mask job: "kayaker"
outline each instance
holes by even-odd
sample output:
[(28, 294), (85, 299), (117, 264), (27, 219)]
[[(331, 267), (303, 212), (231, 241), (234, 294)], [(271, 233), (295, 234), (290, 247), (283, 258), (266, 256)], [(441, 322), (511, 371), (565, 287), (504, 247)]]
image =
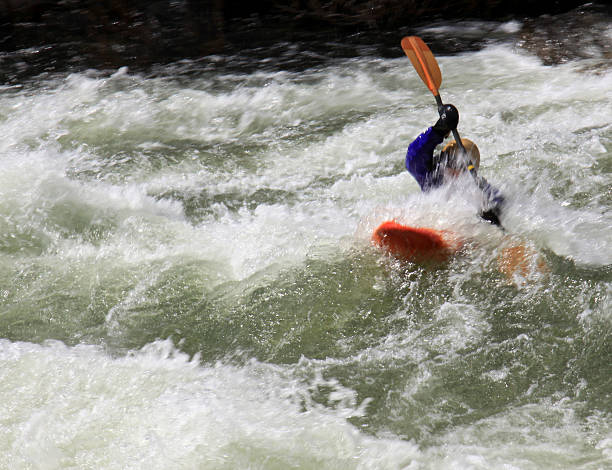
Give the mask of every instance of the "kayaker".
[(462, 154), (454, 140), (445, 146), (440, 153), (434, 156), (434, 150), (449, 134), (458, 125), (459, 113), (453, 104), (445, 104), (440, 110), (440, 117), (436, 123), (421, 134), (409, 145), (406, 157), (406, 167), (416, 180), (424, 192), (439, 187), (453, 179), (465, 171), (469, 171), (475, 176), (475, 180), (483, 195), (483, 202), (480, 215), (483, 219), (495, 225), (502, 227), (499, 219), (504, 201), (503, 196), (482, 177), (475, 175), (479, 167), (480, 155), (477, 145), (468, 139), (461, 139), (468, 156)]

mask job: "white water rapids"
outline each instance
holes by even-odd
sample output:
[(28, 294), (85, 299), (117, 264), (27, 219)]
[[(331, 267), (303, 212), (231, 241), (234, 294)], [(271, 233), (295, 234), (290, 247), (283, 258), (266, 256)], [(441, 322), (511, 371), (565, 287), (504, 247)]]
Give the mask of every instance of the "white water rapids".
[[(484, 469), (609, 468), (612, 464), (611, 406), (605, 403), (605, 375), (591, 376), (588, 364), (610, 368), (612, 228), (612, 73), (590, 68), (588, 59), (545, 67), (538, 59), (508, 45), (494, 45), (477, 52), (438, 57), (443, 77), (441, 98), (460, 109), (460, 133), (479, 144), (482, 175), (507, 196), (506, 235), (475, 217), (477, 197), (468, 181), (424, 195), (403, 166), (408, 143), (436, 121), (435, 101), (405, 58), (359, 57), (297, 72), (260, 70), (244, 74), (186, 63), (153, 77), (122, 69), (110, 74), (94, 71), (44, 78), (0, 91), (0, 338), (0, 419), (0, 469)], [(438, 274), (398, 264), (370, 246), (370, 233), (381, 221), (394, 217), (409, 224), (453, 230), (474, 241), (470, 251)], [(508, 286), (494, 267), (504, 237), (518, 238), (545, 255), (552, 272), (523, 286)]]

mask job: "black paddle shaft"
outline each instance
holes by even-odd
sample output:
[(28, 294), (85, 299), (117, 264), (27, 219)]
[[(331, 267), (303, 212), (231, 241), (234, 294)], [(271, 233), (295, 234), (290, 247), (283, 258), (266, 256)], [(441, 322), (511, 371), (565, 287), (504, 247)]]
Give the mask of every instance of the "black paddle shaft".
[[(464, 147), (456, 127), (452, 130), (453, 136), (460, 150), (466, 154), (468, 154), (467, 153)], [(438, 110), (441, 117), (442, 111), (443, 103), (439, 93), (435, 95), (436, 102), (438, 107)]]

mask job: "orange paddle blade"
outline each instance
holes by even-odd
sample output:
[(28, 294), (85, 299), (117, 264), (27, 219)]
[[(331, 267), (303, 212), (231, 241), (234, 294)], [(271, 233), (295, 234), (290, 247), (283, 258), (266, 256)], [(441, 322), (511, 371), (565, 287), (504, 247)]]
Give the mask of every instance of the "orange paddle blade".
[(402, 48), (412, 63), (418, 74), (434, 96), (438, 95), (438, 89), (441, 85), (442, 79), (441, 73), (437, 62), (433, 54), (423, 40), (417, 36), (407, 36), (402, 39), (401, 44)]
[(526, 278), (537, 273), (544, 274), (550, 270), (545, 262), (533, 248), (528, 247), (523, 244), (513, 244), (504, 248), (498, 258), (498, 263), (499, 269), (506, 277), (511, 282), (516, 275)]

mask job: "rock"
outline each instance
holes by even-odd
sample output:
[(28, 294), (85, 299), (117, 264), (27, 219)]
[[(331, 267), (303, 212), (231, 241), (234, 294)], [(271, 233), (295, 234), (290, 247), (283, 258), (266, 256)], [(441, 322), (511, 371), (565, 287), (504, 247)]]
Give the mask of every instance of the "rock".
[(536, 55), (547, 65), (554, 65), (577, 59), (591, 58), (600, 60), (609, 67), (612, 57), (612, 38), (608, 33), (610, 22), (611, 10), (610, 6), (588, 4), (570, 12), (554, 16), (546, 15), (535, 18), (526, 19), (519, 34), (518, 45)]

